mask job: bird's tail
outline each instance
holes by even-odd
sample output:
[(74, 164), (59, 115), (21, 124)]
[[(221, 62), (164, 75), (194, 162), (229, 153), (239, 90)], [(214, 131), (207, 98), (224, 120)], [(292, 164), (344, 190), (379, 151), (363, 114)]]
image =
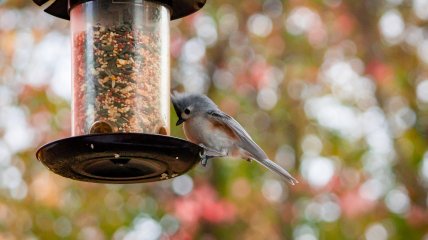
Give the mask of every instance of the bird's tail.
[(291, 174), (287, 172), (287, 171), (277, 164), (269, 159), (265, 159), (261, 160), (257, 159), (255, 160), (270, 170), (278, 174), (287, 180), (290, 184), (294, 185), (298, 183), (299, 183), (295, 178), (291, 176)]

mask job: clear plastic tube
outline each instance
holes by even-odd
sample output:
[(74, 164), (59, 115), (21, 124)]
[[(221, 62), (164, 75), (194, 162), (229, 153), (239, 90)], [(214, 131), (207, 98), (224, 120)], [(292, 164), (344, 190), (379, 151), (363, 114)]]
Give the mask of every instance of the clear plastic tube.
[(72, 41), (72, 85), (73, 89), (72, 118), (72, 136), (79, 135), (97, 133), (128, 132), (159, 134), (169, 135), (169, 92), (170, 88), (169, 71), (169, 25), (170, 13), (168, 8), (158, 3), (137, 0), (125, 1), (94, 0), (72, 7), (70, 14)]

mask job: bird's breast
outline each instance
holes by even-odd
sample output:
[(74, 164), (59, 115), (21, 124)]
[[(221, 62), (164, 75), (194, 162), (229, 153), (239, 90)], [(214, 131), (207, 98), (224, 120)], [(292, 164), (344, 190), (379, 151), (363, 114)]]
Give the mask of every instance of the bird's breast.
[(211, 121), (207, 118), (203, 116), (196, 116), (184, 122), (183, 129), (187, 139), (192, 142), (198, 144), (203, 144), (207, 147), (214, 149), (219, 150), (232, 147), (234, 143), (235, 137), (230, 129), (226, 128), (220, 124)]

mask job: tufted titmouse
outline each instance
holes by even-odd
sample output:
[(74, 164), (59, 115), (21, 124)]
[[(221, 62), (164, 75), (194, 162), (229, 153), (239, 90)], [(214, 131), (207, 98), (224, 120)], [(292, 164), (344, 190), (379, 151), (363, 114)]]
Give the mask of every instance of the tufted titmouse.
[(201, 164), (206, 165), (206, 159), (214, 157), (234, 156), (241, 157), (248, 160), (254, 160), (261, 164), (272, 171), (282, 176), (293, 185), (299, 182), (294, 178), (285, 170), (267, 157), (266, 153), (256, 144), (245, 130), (237, 121), (220, 110), (214, 102), (205, 95), (181, 93), (172, 93), (171, 98), (175, 110), (178, 117), (177, 126), (183, 123), (184, 134), (189, 141), (199, 145), (205, 149), (205, 153), (203, 157), (207, 157)]

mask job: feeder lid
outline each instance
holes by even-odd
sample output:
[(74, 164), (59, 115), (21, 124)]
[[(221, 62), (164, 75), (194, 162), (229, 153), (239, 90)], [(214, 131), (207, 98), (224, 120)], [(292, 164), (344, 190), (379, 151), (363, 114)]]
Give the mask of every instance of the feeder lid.
[(109, 134), (94, 134), (72, 137), (58, 140), (47, 144), (43, 146), (38, 150), (36, 155), (39, 160), (52, 171), (62, 176), (72, 179), (91, 182), (108, 183), (135, 183), (150, 182), (164, 180), (178, 176), (190, 170), (194, 165), (200, 161), (200, 157), (199, 153), (203, 150), (200, 146), (178, 138), (160, 135), (135, 133), (113, 133)]
[[(202, 8), (205, 4), (207, 0), (138, 0), (140, 1), (149, 1), (156, 2), (167, 5), (171, 10), (171, 20), (177, 19), (191, 14), (197, 11)], [(64, 19), (69, 20), (70, 18), (69, 12), (72, 7), (78, 4), (91, 1), (93, 0), (54, 0), (44, 11), (54, 16)], [(41, 6), (52, 1), (50, 0), (32, 0), (39, 6)], [(121, 0), (117, 2), (139, 2), (136, 0)]]

